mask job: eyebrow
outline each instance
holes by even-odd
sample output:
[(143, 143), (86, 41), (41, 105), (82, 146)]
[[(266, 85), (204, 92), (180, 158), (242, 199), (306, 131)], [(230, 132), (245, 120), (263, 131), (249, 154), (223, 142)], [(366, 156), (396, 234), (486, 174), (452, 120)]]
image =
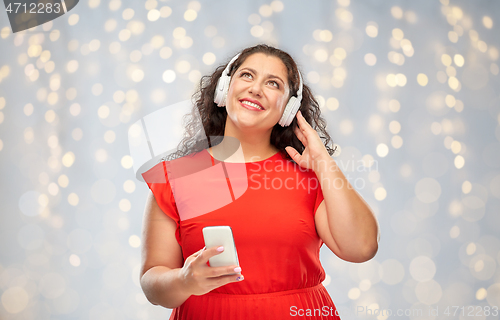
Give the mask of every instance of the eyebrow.
[[(285, 83), (279, 76), (271, 74), (268, 74), (267, 77), (269, 79), (277, 79), (281, 81), (284, 86), (285, 84)], [(247, 67), (243, 68), (239, 71), (248, 70), (255, 74), (257, 74), (259, 73), (255, 70), (251, 68)]]

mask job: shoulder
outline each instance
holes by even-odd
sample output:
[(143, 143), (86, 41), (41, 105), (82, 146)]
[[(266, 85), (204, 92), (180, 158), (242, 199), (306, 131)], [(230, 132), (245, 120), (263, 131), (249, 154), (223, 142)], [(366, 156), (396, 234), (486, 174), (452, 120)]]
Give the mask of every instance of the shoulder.
[(144, 180), (148, 185), (154, 183), (166, 183), (167, 181), (166, 166), (166, 161), (161, 161), (148, 170), (141, 174)]

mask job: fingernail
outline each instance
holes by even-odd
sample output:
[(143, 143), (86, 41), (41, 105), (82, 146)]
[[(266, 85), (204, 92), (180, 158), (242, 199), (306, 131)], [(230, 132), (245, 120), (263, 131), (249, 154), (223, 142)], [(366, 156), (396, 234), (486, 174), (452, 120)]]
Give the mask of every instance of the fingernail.
[(241, 272), (242, 268), (241, 270), (241, 267), (238, 267), (234, 268), (234, 271), (237, 272)]
[(240, 275), (237, 279), (238, 281), (242, 281), (244, 279), (243, 275)]
[(217, 248), (217, 251), (221, 252), (225, 249), (223, 248), (225, 247), (221, 246)]

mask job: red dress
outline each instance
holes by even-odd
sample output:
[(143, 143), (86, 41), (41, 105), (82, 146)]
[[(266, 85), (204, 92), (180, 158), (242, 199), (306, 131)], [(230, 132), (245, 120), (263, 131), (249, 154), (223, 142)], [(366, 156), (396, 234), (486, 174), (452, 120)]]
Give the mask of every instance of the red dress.
[(175, 164), (179, 159), (159, 163), (143, 175), (159, 206), (177, 225), (176, 238), (182, 249), (184, 259), (204, 247), (202, 228), (206, 226), (229, 225), (232, 229), (244, 281), (227, 284), (201, 296), (191, 296), (180, 306), (174, 309), (170, 319), (273, 319), (339, 319), (335, 306), (322, 282), (325, 278), (325, 273), (320, 263), (319, 253), (322, 242), (315, 229), (314, 214), (324, 198), (317, 178), (313, 170), (307, 170), (288, 160), (279, 152), (265, 160), (246, 163), (236, 163), (220, 162), (214, 158), (205, 150), (180, 159), (186, 160), (180, 165)]

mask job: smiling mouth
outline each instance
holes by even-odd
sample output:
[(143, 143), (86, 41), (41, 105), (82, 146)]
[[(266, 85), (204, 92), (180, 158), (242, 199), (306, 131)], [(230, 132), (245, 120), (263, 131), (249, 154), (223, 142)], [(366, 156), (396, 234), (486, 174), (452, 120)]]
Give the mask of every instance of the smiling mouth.
[(264, 108), (263, 108), (257, 104), (246, 100), (242, 100), (244, 101), (240, 101), (240, 103), (247, 107), (249, 107), (253, 109), (262, 110), (264, 110)]

